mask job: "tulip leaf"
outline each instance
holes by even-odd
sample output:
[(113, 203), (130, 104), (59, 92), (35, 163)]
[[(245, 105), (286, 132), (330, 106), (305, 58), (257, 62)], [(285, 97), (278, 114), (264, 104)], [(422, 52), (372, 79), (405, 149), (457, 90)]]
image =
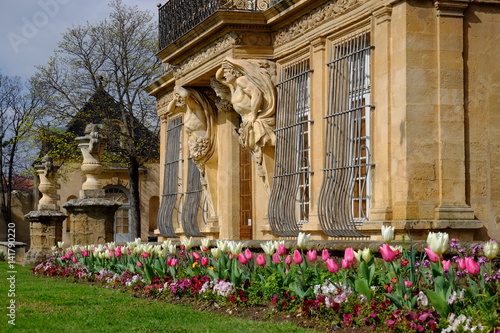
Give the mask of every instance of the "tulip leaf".
[(365, 279), (357, 279), (355, 282), (355, 288), (356, 292), (360, 293), (366, 296), (368, 301), (371, 301), (372, 297), (372, 292), (369, 286), (369, 285)]
[(401, 299), (398, 297), (390, 293), (385, 293), (386, 297), (390, 299), (396, 306), (397, 308), (401, 309), (402, 307)]
[(432, 305), (441, 316), (441, 317), (445, 318), (447, 317), (450, 310), (447, 301), (444, 296), (442, 292), (437, 292), (430, 290), (425, 290), (425, 293)]

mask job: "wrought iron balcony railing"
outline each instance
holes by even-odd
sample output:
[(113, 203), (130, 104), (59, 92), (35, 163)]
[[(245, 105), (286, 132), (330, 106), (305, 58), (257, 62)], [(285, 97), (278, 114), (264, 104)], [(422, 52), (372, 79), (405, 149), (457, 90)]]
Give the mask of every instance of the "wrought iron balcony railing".
[(165, 48), (187, 33), (205, 20), (217, 11), (222, 10), (249, 11), (264, 11), (281, 0), (184, 0), (168, 0), (165, 4), (159, 8), (159, 44), (160, 50)]

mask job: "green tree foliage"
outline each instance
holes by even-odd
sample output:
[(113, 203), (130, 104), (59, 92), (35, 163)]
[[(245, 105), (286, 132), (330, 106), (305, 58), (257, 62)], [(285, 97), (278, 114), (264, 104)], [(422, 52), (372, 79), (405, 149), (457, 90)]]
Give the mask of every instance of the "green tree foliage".
[[(56, 52), (47, 65), (38, 67), (33, 83), (42, 94), (44, 105), (52, 118), (51, 123), (56, 126), (67, 126), (67, 130), (80, 136), (85, 125), (89, 123), (103, 123), (105, 133), (110, 137), (107, 150), (109, 154), (103, 159), (110, 162), (119, 162), (128, 167), (130, 182), (130, 226), (132, 239), (140, 236), (139, 168), (147, 162), (157, 158), (159, 153), (158, 120), (155, 111), (155, 101), (143, 90), (160, 72), (160, 63), (155, 56), (157, 48), (157, 25), (153, 23), (151, 14), (122, 4), (121, 0), (112, 0), (109, 5), (113, 10), (107, 19), (96, 25), (88, 24), (70, 29), (64, 34)], [(71, 151), (71, 147), (67, 145), (67, 138), (59, 137), (58, 142), (51, 141), (52, 154), (68, 157), (67, 150)]]

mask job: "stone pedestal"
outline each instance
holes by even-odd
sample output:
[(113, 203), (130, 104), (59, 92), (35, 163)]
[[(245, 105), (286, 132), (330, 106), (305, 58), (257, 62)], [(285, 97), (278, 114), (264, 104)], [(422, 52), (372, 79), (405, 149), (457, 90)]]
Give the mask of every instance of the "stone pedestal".
[(30, 266), (34, 265), (37, 261), (44, 259), (46, 254), (52, 252), (51, 248), (58, 245), (56, 244), (62, 240), (62, 223), (67, 216), (63, 213), (59, 211), (52, 211), (48, 210), (46, 211), (30, 211), (25, 217), (31, 222), (30, 233), (31, 244), (30, 249), (26, 255), (24, 262), (24, 265)]
[(74, 199), (67, 202), (62, 206), (70, 213), (70, 239), (71, 245), (103, 244), (114, 240), (114, 232), (113, 228), (114, 222), (114, 214), (121, 204), (111, 199), (104, 198), (104, 193), (98, 197), (87, 197), (79, 199)]

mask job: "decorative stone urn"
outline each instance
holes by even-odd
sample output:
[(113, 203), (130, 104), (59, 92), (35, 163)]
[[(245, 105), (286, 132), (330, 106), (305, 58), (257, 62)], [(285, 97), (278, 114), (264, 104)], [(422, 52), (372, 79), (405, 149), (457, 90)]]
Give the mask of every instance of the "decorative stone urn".
[(24, 265), (33, 265), (44, 258), (45, 254), (50, 253), (52, 247), (57, 245), (58, 242), (62, 241), (62, 223), (67, 216), (58, 210), (55, 181), (55, 176), (60, 166), (54, 165), (50, 157), (47, 154), (42, 160), (41, 164), (35, 166), (40, 182), (37, 189), (41, 192), (42, 196), (38, 203), (37, 211), (32, 211), (24, 216), (31, 222), (30, 231), (30, 238), (31, 244), (30, 249), (26, 255)]
[(111, 199), (105, 198), (105, 192), (98, 177), (103, 168), (100, 162), (101, 155), (108, 140), (108, 138), (99, 132), (99, 125), (93, 124), (88, 124), (85, 130), (85, 136), (76, 138), (78, 145), (82, 152), (83, 158), (81, 169), (87, 180), (82, 185), (79, 199), (73, 199), (65, 203), (63, 206), (70, 214), (70, 241), (71, 245), (78, 245), (101, 244), (114, 240), (113, 226), (114, 222), (114, 214), (121, 204)]

